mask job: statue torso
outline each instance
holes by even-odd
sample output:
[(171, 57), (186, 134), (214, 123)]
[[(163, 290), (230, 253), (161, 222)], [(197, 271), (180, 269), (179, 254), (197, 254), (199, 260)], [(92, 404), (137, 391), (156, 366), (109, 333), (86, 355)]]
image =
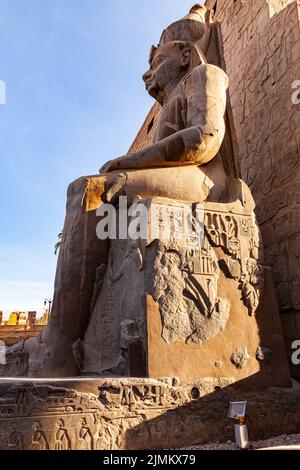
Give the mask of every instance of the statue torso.
[(153, 143), (158, 142), (183, 129), (187, 128), (186, 115), (186, 99), (182, 89), (182, 83), (180, 83), (166, 104), (162, 106), (158, 123), (157, 129), (153, 139)]
[(225, 127), (223, 115), (226, 105), (226, 87), (224, 84), (227, 78), (226, 74), (222, 70), (215, 66), (210, 64), (202, 64), (194, 69), (183, 78), (174, 90), (166, 103), (162, 106), (156, 132), (154, 136), (153, 144), (181, 130), (187, 129), (196, 125), (201, 127), (202, 132), (209, 134), (217, 131), (220, 136), (220, 141), (222, 141), (225, 133)]

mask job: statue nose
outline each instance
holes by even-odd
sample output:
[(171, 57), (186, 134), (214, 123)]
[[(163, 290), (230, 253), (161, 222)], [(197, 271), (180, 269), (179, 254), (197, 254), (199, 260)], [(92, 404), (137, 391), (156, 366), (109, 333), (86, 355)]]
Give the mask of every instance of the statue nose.
[(150, 79), (151, 77), (151, 73), (149, 69), (148, 71), (143, 74), (143, 77), (142, 77), (144, 81), (146, 81)]

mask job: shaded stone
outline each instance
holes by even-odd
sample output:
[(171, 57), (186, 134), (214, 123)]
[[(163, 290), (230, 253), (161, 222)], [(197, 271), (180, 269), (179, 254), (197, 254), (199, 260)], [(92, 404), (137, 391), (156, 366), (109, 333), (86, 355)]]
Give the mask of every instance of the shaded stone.
[(257, 350), (256, 355), (256, 359), (261, 362), (265, 364), (269, 364), (271, 360), (272, 354), (272, 353), (271, 349), (262, 347), (259, 347)]

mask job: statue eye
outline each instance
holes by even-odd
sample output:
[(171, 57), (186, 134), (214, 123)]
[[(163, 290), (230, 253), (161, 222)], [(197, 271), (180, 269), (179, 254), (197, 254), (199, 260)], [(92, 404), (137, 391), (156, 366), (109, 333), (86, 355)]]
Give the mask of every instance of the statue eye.
[(162, 57), (158, 57), (155, 61), (156, 66), (157, 65), (160, 65), (163, 61), (164, 59)]

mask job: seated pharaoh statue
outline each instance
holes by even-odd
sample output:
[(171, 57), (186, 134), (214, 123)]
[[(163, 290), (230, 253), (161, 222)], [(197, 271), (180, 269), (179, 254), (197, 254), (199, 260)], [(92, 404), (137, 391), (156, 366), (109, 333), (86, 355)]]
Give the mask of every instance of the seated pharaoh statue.
[[(227, 174), (220, 150), (225, 134), (225, 118), (228, 77), (221, 68), (207, 62), (206, 55), (210, 39), (211, 25), (204, 7), (196, 5), (186, 17), (168, 27), (163, 33), (158, 47), (152, 47), (150, 54), (150, 67), (143, 77), (148, 93), (161, 105), (152, 144), (105, 163), (98, 175), (79, 178), (68, 187), (67, 210), (56, 275), (53, 303), (49, 324), (39, 336), (7, 348), (6, 365), (0, 368), (1, 376), (66, 377), (82, 375), (106, 376), (178, 377), (186, 381), (199, 377), (231, 376), (233, 382), (242, 369), (245, 376), (255, 373), (257, 366), (253, 358), (260, 344), (255, 317), (263, 287), (262, 252), (259, 232), (253, 211), (254, 205), (249, 189), (242, 181)], [(102, 240), (96, 235), (101, 205), (111, 205), (120, 212), (120, 197), (127, 197), (128, 207), (140, 200), (153, 209), (154, 204), (176, 209), (178, 218), (185, 205), (201, 205), (204, 212), (204, 241), (201, 248), (177, 246), (174, 240)], [(187, 365), (182, 362), (196, 357)]]

